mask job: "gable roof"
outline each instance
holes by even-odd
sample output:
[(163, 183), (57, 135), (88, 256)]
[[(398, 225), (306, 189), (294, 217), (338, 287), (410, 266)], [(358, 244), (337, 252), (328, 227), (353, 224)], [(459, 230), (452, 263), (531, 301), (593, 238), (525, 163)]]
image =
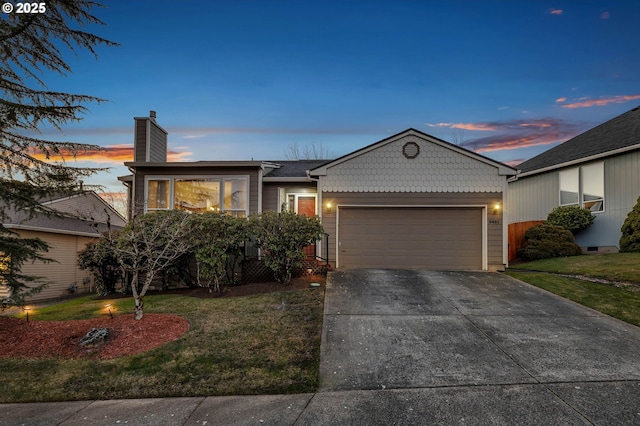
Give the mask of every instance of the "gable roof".
[(516, 167), (521, 170), (520, 176), (535, 174), (598, 158), (606, 157), (628, 151), (640, 149), (640, 106), (639, 106), (573, 138), (526, 161)]
[(126, 220), (111, 206), (93, 191), (68, 195), (52, 196), (42, 203), (56, 214), (48, 214), (39, 212), (32, 214), (26, 209), (4, 208), (7, 217), (3, 224), (6, 229), (17, 229), (86, 236), (93, 237), (99, 237), (101, 233), (107, 231), (109, 226), (117, 230), (122, 229), (126, 224)]
[(400, 138), (409, 135), (417, 136), (435, 144), (454, 151), (458, 153), (494, 167), (498, 168), (500, 175), (512, 176), (517, 174), (517, 170), (507, 165), (448, 142), (412, 128), (409, 129), (379, 141), (334, 160), (330, 160), (309, 171), (311, 176), (317, 176), (326, 175), (327, 169), (373, 150), (379, 147), (395, 141)]

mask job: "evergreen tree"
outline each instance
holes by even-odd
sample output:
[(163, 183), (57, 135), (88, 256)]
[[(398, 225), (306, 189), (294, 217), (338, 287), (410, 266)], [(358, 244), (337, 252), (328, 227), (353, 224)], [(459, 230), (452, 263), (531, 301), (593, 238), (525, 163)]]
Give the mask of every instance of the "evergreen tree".
[(636, 204), (631, 211), (630, 211), (621, 228), (621, 237), (619, 242), (620, 246), (620, 252), (640, 252), (640, 197), (639, 197)]
[[(0, 219), (5, 222), (12, 210), (24, 210), (33, 213), (55, 214), (41, 203), (52, 196), (78, 191), (78, 179), (94, 173), (100, 169), (72, 167), (64, 161), (84, 152), (98, 150), (97, 146), (45, 139), (41, 137), (41, 126), (52, 126), (60, 131), (64, 125), (82, 120), (81, 115), (87, 111), (86, 103), (104, 101), (93, 96), (60, 92), (49, 89), (44, 81), (47, 72), (67, 76), (72, 71), (62, 54), (87, 51), (96, 56), (95, 47), (99, 45), (112, 46), (117, 44), (81, 29), (90, 25), (104, 25), (92, 12), (93, 8), (100, 5), (90, 0), (48, 0), (37, 13), (22, 14), (12, 13), (0, 15)], [(47, 250), (47, 245), (41, 241), (17, 238), (16, 234), (0, 225), (0, 252), (3, 260), (0, 264), (0, 284), (8, 285), (14, 296), (14, 301), (21, 300), (20, 294), (27, 289), (26, 283), (35, 278), (20, 275), (20, 267), (24, 262), (43, 259), (40, 253)]]

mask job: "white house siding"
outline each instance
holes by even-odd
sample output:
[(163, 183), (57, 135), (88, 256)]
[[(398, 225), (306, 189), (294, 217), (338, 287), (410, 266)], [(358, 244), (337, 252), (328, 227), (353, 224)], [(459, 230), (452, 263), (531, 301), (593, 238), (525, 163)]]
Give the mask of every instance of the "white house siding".
[(508, 184), (508, 188), (509, 192), (505, 207), (505, 211), (508, 218), (509, 223), (515, 223), (538, 220), (545, 220), (548, 214), (551, 210), (559, 205), (559, 179), (557, 171), (547, 173), (523, 178)]
[(628, 214), (632, 209), (640, 195), (640, 152), (635, 152), (605, 159), (605, 212), (595, 214), (596, 218), (592, 226), (576, 235), (576, 242), (583, 247), (601, 247), (600, 251), (609, 251), (619, 249), (619, 241), (621, 234), (621, 227)]
[[(634, 152), (604, 159), (605, 208), (604, 212), (595, 213), (596, 218), (592, 226), (576, 235), (576, 243), (584, 248), (597, 247), (599, 252), (616, 251), (619, 247), (620, 229), (629, 212), (635, 204), (640, 194), (640, 152)], [(508, 213), (509, 223), (515, 223), (536, 220), (545, 220), (549, 212), (559, 205), (559, 170), (554, 170), (549, 172), (522, 178), (514, 182), (509, 183), (509, 195), (506, 208)], [(570, 167), (582, 166), (590, 163), (584, 163)]]
[(47, 263), (37, 262), (25, 264), (22, 269), (23, 274), (42, 277), (50, 283), (44, 290), (29, 298), (28, 301), (33, 302), (42, 300), (58, 298), (70, 294), (68, 289), (72, 284), (76, 284), (79, 292), (88, 292), (92, 287), (93, 282), (89, 272), (80, 270), (77, 264), (78, 260), (78, 252), (83, 249), (92, 238), (80, 236), (51, 233), (17, 230), (21, 237), (28, 238), (39, 238), (50, 244), (50, 250), (43, 256), (57, 260), (57, 262)]

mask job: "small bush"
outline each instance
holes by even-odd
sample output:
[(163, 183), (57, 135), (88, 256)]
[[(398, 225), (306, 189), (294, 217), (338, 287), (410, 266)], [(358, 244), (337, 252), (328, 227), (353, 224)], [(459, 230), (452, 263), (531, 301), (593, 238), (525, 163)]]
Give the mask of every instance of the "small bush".
[(580, 255), (581, 251), (580, 247), (574, 242), (574, 238), (572, 233), (564, 228), (546, 223), (535, 226), (526, 231), (524, 238), (524, 245), (522, 249), (518, 251), (518, 256), (523, 260), (535, 260), (556, 257), (560, 257)]
[(640, 197), (639, 197), (635, 206), (629, 213), (623, 224), (621, 231), (622, 234), (620, 240), (620, 252), (640, 252)]
[(118, 232), (109, 232), (102, 235), (100, 239), (94, 242), (87, 244), (85, 248), (78, 253), (78, 259), (79, 267), (84, 270), (88, 270), (93, 274), (98, 294), (103, 295), (107, 295), (115, 292), (117, 284), (121, 284), (124, 288), (125, 277), (115, 250), (115, 246), (118, 236)]
[(567, 229), (574, 234), (591, 226), (595, 220), (595, 216), (587, 209), (581, 208), (577, 206), (560, 206), (553, 209), (549, 214), (547, 218), (547, 223)]
[(250, 220), (250, 228), (263, 252), (265, 264), (272, 270), (277, 281), (285, 284), (289, 284), (294, 269), (299, 267), (304, 256), (303, 248), (316, 242), (324, 232), (322, 225), (317, 217), (307, 217), (291, 212), (276, 213), (271, 210), (257, 215), (251, 215)]

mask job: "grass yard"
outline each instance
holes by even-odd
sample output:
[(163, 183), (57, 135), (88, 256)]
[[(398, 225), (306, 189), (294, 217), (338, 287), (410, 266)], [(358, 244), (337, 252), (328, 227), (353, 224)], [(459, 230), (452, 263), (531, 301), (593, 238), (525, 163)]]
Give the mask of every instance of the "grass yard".
[(569, 277), (560, 276), (555, 274), (562, 274), (593, 277), (613, 282), (620, 281), (639, 284), (636, 288), (640, 288), (640, 253), (622, 253), (602, 255), (587, 255), (572, 257), (548, 259), (519, 264), (508, 270), (508, 275), (569, 299), (611, 316), (640, 327), (640, 291)]
[[(324, 290), (319, 288), (268, 293), (245, 297), (204, 299), (175, 295), (157, 295), (145, 297), (145, 313), (163, 313), (176, 314), (187, 318), (191, 324), (190, 330), (177, 340), (141, 354), (102, 361), (91, 359), (34, 359), (0, 358), (0, 402), (20, 402), (187, 396), (298, 393), (315, 391), (317, 387)], [(96, 301), (87, 296), (41, 309), (33, 313), (31, 321), (85, 319), (105, 315), (104, 304), (111, 302), (115, 312), (133, 312), (133, 302), (131, 298)]]
[(541, 271), (573, 275), (582, 275), (614, 281), (620, 281), (640, 283), (640, 253), (617, 253), (615, 254), (591, 255), (585, 255), (561, 258), (546, 259), (513, 265), (513, 269), (521, 269)]

